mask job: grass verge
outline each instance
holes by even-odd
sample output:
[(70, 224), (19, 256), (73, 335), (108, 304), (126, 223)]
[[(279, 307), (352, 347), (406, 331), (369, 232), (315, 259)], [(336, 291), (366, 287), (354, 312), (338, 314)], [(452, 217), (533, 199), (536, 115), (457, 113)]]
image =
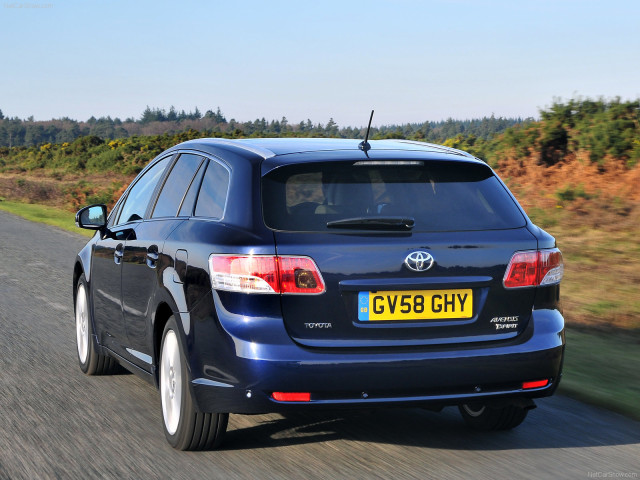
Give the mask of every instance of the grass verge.
[(564, 374), (558, 391), (568, 396), (621, 413), (627, 416), (640, 420), (640, 407), (638, 401), (640, 397), (640, 338), (636, 335), (621, 331), (603, 332), (577, 330), (569, 328), (566, 332), (567, 347), (565, 351)]
[(0, 209), (22, 217), (29, 220), (47, 224), (89, 237), (93, 236), (94, 231), (76, 228), (74, 215), (67, 211), (58, 208), (36, 204), (7, 201), (0, 199)]

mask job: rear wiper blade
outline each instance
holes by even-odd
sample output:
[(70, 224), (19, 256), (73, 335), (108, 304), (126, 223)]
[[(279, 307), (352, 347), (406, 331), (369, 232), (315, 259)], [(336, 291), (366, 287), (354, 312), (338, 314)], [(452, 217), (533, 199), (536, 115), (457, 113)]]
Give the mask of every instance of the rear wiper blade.
[(411, 230), (415, 224), (414, 218), (397, 216), (390, 216), (388, 217), (363, 217), (347, 218), (339, 220), (331, 221), (326, 224), (328, 228), (355, 228), (375, 230)]

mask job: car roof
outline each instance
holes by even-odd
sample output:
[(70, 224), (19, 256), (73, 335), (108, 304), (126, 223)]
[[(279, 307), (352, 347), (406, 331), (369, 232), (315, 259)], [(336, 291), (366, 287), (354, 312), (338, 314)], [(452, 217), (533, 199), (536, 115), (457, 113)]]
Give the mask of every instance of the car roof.
[[(264, 158), (275, 156), (299, 153), (340, 150), (345, 151), (360, 151), (359, 144), (363, 141), (356, 139), (319, 138), (266, 138), (244, 139), (202, 138), (181, 143), (175, 147), (208, 150), (212, 147), (218, 149), (240, 149), (255, 153)], [(419, 151), (445, 154), (475, 158), (469, 153), (446, 146), (407, 140), (370, 140), (371, 150)]]
[(484, 163), (469, 153), (446, 146), (407, 140), (369, 140), (371, 148), (365, 152), (359, 146), (363, 140), (353, 139), (319, 138), (267, 138), (245, 139), (203, 138), (183, 142), (170, 150), (190, 149), (206, 152), (224, 159), (227, 153), (262, 165), (262, 174), (285, 164), (307, 162), (341, 160), (395, 160), (399, 159), (442, 160), (477, 163)]
[[(354, 139), (319, 138), (261, 138), (259, 139), (247, 139), (237, 141), (247, 145), (256, 146), (271, 151), (275, 155), (285, 155), (297, 153), (303, 153), (325, 151), (348, 150), (362, 151), (359, 147), (362, 140)], [(417, 151), (445, 153), (472, 157), (468, 153), (445, 146), (406, 140), (370, 140), (371, 150)]]

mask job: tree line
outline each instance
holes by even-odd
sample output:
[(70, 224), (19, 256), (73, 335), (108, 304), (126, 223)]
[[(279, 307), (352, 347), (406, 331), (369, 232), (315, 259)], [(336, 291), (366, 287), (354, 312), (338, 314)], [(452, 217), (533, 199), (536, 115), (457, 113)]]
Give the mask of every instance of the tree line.
[[(93, 116), (86, 121), (79, 121), (66, 117), (44, 121), (35, 121), (32, 116), (24, 120), (17, 117), (5, 117), (0, 109), (0, 147), (32, 147), (49, 143), (54, 144), (70, 143), (83, 136), (95, 136), (103, 140), (180, 133), (191, 129), (206, 132), (212, 136), (242, 137), (261, 136), (309, 136), (351, 138), (361, 138), (364, 134), (364, 129), (355, 127), (340, 127), (331, 117), (327, 123), (315, 123), (310, 120), (291, 123), (285, 118), (268, 120), (264, 117), (249, 121), (228, 120), (219, 108), (202, 113), (197, 107), (192, 111), (176, 110), (173, 106), (166, 110), (147, 106), (138, 119), (131, 117), (124, 120), (108, 116), (97, 118)], [(497, 134), (504, 132), (507, 128), (532, 122), (532, 118), (508, 118), (491, 116), (478, 119), (431, 121), (374, 127), (371, 133), (372, 138), (408, 138), (432, 142), (440, 142), (460, 134), (467, 136), (471, 135), (486, 140)]]
[[(581, 155), (604, 169), (613, 162), (632, 168), (640, 162), (640, 100), (626, 101), (616, 98), (608, 100), (579, 98), (566, 101), (558, 100), (540, 112), (540, 120), (497, 118), (493, 116), (475, 120), (452, 120), (384, 126), (372, 129), (370, 139), (404, 139), (433, 142), (467, 151), (496, 167), (502, 159), (514, 159), (546, 165), (552, 165), (562, 161), (569, 155)], [(42, 168), (60, 172), (76, 172), (80, 171), (136, 173), (152, 158), (167, 148), (186, 140), (205, 137), (240, 138), (263, 137), (317, 137), (364, 138), (364, 128), (340, 127), (331, 119), (325, 124), (315, 124), (309, 120), (291, 125), (286, 118), (268, 121), (264, 118), (247, 122), (227, 121), (219, 110), (195, 118), (176, 121), (159, 119), (158, 115), (168, 116), (168, 112), (149, 109), (153, 118), (144, 123), (142, 119), (119, 123), (111, 119), (101, 121), (116, 129), (131, 125), (141, 130), (132, 129), (121, 135), (98, 135), (94, 132), (74, 137), (67, 133), (53, 141), (30, 146), (0, 143), (0, 172), (20, 172)], [(1, 118), (0, 129), (12, 122), (30, 125), (29, 121)], [(63, 125), (84, 128), (68, 119), (60, 119)], [(156, 133), (144, 133), (158, 126), (169, 126)], [(92, 127), (102, 123), (97, 118)], [(79, 131), (71, 129), (74, 135)]]

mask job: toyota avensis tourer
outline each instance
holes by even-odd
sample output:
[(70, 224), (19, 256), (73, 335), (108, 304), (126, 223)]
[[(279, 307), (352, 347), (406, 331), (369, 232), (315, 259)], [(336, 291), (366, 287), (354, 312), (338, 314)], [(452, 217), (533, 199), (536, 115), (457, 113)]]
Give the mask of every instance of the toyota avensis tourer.
[(78, 356), (81, 369), (88, 374), (107, 374), (122, 366), (156, 384), (160, 391), (164, 434), (173, 447), (186, 450), (215, 448), (223, 440), (229, 413), (244, 414), (345, 408), (458, 406), (466, 423), (477, 429), (510, 429), (522, 423), (535, 398), (552, 395), (560, 381), (564, 348), (564, 323), (559, 301), (559, 284), (563, 275), (563, 260), (554, 238), (533, 224), (510, 192), (487, 164), (462, 151), (418, 142), (317, 139), (267, 139), (245, 140), (201, 139), (182, 143), (157, 156), (135, 179), (107, 217), (105, 205), (85, 206), (76, 216), (77, 225), (97, 232), (77, 256), (73, 278)]

